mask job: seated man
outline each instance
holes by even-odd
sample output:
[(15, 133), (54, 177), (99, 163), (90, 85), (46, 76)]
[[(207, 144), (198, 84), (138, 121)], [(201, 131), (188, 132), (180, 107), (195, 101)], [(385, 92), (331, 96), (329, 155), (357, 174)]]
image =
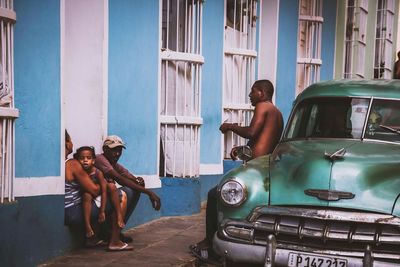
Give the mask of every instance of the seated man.
[[(113, 180), (124, 187), (120, 188), (126, 193), (127, 199), (127, 207), (125, 217), (125, 221), (126, 223), (135, 208), (140, 197), (140, 193), (144, 193), (148, 195), (154, 209), (159, 210), (161, 206), (160, 198), (153, 192), (145, 188), (145, 184), (143, 178), (135, 176), (122, 166), (118, 161), (122, 154), (122, 149), (126, 148), (124, 143), (121, 138), (115, 135), (111, 135), (106, 138), (103, 143), (103, 153), (96, 156), (95, 166), (104, 173), (105, 178), (108, 180)], [(131, 238), (125, 236), (121, 236), (121, 240), (125, 242), (132, 242)]]

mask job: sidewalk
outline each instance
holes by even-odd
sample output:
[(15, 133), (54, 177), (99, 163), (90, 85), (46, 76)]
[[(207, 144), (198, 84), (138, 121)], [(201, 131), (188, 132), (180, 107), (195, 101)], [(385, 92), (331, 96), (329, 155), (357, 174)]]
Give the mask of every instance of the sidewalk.
[(202, 209), (200, 213), (190, 216), (170, 217), (166, 217), (138, 226), (123, 233), (132, 237), (134, 250), (125, 252), (109, 252), (105, 251), (105, 247), (91, 249), (83, 248), (79, 249), (40, 265), (42, 267), (88, 266), (105, 266), (109, 267), (113, 266), (132, 266), (161, 267), (170, 266), (193, 267), (208, 267), (214, 266), (202, 263), (190, 254), (188, 246), (203, 239), (205, 234), (205, 209)]

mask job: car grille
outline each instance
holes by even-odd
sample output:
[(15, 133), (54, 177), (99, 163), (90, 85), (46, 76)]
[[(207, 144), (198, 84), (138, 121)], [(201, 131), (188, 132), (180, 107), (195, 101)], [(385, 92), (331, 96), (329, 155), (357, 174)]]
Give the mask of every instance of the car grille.
[[(335, 249), (339, 250), (345, 248), (352, 251), (363, 251), (368, 244), (376, 252), (400, 254), (400, 219), (394, 216), (371, 213), (365, 213), (342, 211), (313, 209), (293, 208), (261, 207), (255, 209), (248, 219), (250, 228), (244, 225), (233, 225), (233, 220), (225, 227), (225, 231), (228, 235), (243, 239), (247, 238), (247, 242), (262, 245), (266, 244), (266, 237), (270, 234), (274, 234), (278, 242), (281, 242), (324, 249)], [(241, 231), (233, 230), (241, 228)]]

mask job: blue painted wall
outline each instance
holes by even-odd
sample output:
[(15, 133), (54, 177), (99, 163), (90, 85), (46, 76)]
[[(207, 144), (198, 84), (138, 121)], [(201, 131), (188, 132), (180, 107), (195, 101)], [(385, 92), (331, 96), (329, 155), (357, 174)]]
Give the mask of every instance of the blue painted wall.
[(232, 169), (240, 166), (243, 162), (244, 161), (238, 160), (235, 161), (231, 160), (224, 160), (223, 163), (223, 173), (226, 173)]
[[(153, 208), (148, 196), (144, 194), (141, 194), (141, 196), (137, 205), (131, 216), (127, 222), (126, 225), (125, 230), (129, 230), (129, 228), (157, 219), (161, 217), (162, 213), (159, 211), (155, 211)], [(163, 189), (160, 188), (156, 189), (152, 189), (152, 191), (162, 198), (162, 190)], [(163, 198), (162, 200), (162, 205), (163, 203)]]
[(188, 215), (195, 214), (200, 212), (200, 178), (175, 178), (165, 177), (161, 179), (162, 183), (162, 205), (161, 210), (163, 216), (175, 216)]
[(224, 174), (218, 174), (214, 175), (201, 175), (200, 177), (201, 181), (200, 194), (200, 201), (206, 201), (207, 199), (208, 191), (212, 188), (218, 184), (221, 179), (223, 175)]
[(128, 145), (120, 162), (136, 173), (145, 174), (157, 174), (157, 146), (159, 139), (157, 135), (158, 123), (158, 98), (159, 24), (159, 1), (137, 0), (114, 0), (109, 2), (109, 65), (108, 112), (108, 133), (120, 135)]
[(296, 75), (297, 51), (298, 10), (298, 5), (297, 1), (289, 0), (280, 0), (279, 13), (278, 45), (277, 68), (276, 93), (276, 104), (283, 114), (285, 122), (286, 122), (292, 107), (292, 102), (295, 97)]
[(39, 263), (66, 252), (74, 241), (74, 236), (70, 235), (70, 230), (64, 226), (64, 196), (41, 196), (39, 197), (17, 198), (17, 202), (12, 204), (0, 205), (0, 238), (1, 242), (0, 249), (0, 266), (16, 266), (20, 267), (29, 266), (35, 266)]
[(330, 0), (328, 1), (324, 1), (323, 6), (323, 15), (324, 21), (322, 27), (322, 47), (321, 56), (323, 64), (321, 65), (320, 81), (333, 79), (334, 71), (335, 46), (336, 19), (337, 7), (337, 0)]
[[(17, 21), (14, 32), (15, 105), (20, 111), (20, 117), (16, 122), (16, 177), (25, 177), (60, 176), (61, 124), (60, 61), (60, 2), (52, 0), (35, 1), (25, 0), (14, 0), (14, 7), (17, 14)], [(69, 229), (64, 226), (64, 195), (53, 196), (19, 197), (13, 203), (0, 205), (0, 233), (2, 245), (0, 247), (0, 266), (34, 266), (43, 261), (67, 251), (76, 241)]]
[(14, 7), (17, 14), (17, 21), (14, 34), (15, 68), (15, 105), (20, 111), (20, 117), (16, 122), (16, 177), (60, 176), (60, 151), (61, 147), (60, 136), (61, 120), (60, 107), (60, 1), (48, 0), (37, 1), (23, 0), (14, 0)]
[(201, 179), (200, 197), (201, 201), (203, 201), (207, 200), (208, 191), (219, 183), (225, 173), (229, 172), (228, 171), (241, 165), (242, 161), (223, 160), (223, 174), (209, 175), (201, 175), (200, 179)]
[(203, 11), (203, 54), (205, 62), (202, 69), (202, 100), (201, 109), (203, 121), (201, 128), (201, 137), (200, 162), (203, 164), (219, 164), (221, 160), (221, 134), (219, 129), (222, 119), (222, 81), (223, 75), (222, 71), (223, 65), (223, 50), (224, 28), (224, 1), (216, 0), (208, 0), (204, 2)]

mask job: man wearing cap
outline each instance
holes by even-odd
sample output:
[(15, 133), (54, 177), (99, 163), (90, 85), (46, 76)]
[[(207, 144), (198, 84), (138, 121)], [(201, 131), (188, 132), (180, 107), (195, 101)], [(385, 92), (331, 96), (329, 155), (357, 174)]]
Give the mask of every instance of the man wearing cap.
[(140, 193), (144, 193), (148, 195), (154, 209), (159, 210), (161, 205), (160, 198), (153, 192), (145, 188), (145, 184), (142, 177), (136, 177), (125, 168), (121, 164), (117, 163), (122, 153), (122, 149), (126, 148), (124, 143), (121, 138), (115, 135), (111, 135), (106, 138), (103, 143), (103, 154), (96, 155), (95, 166), (102, 171), (107, 180), (113, 180), (122, 185), (121, 189), (126, 193), (127, 199), (127, 208), (125, 218), (125, 222), (126, 222), (135, 208), (140, 196)]

